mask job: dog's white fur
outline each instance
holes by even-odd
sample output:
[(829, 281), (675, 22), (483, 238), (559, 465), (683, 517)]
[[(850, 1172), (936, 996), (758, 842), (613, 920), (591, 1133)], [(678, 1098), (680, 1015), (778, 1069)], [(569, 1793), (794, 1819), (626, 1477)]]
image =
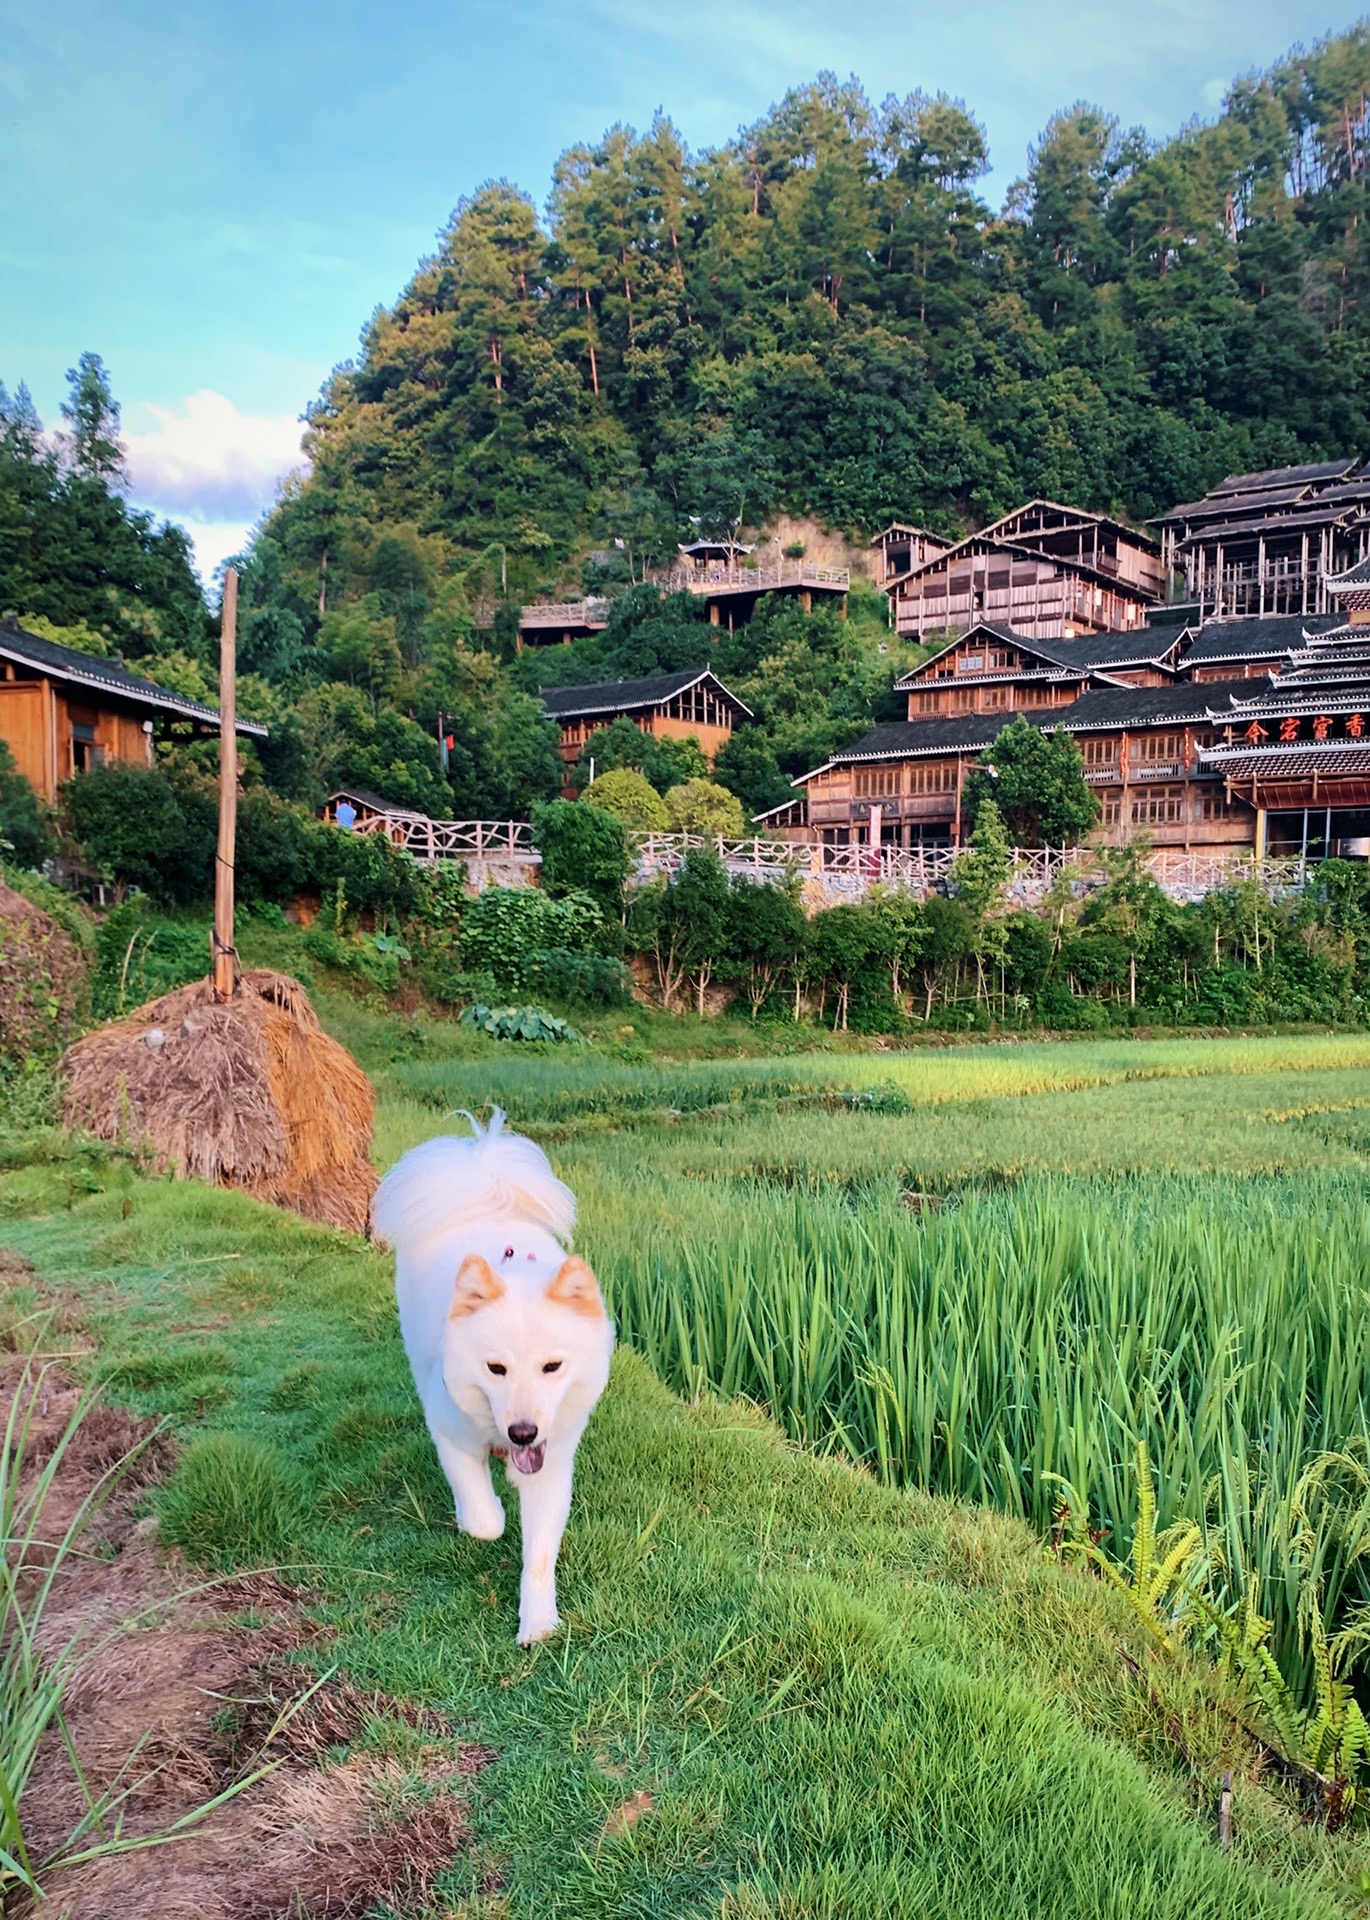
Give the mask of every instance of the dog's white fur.
[(576, 1202), (535, 1143), (506, 1129), (498, 1109), (485, 1130), (471, 1117), (475, 1137), (439, 1136), (411, 1150), (384, 1176), (373, 1204), (373, 1233), (395, 1249), (397, 1298), (404, 1342), (431, 1435), (454, 1495), (458, 1526), (477, 1539), (495, 1539), (504, 1531), (505, 1513), (491, 1481), (490, 1452), (504, 1452), (520, 1499), (523, 1551), (518, 1640), (527, 1646), (557, 1629), (555, 1566), (570, 1507), (575, 1448), (607, 1381), (614, 1334), (591, 1269), (568, 1252)]

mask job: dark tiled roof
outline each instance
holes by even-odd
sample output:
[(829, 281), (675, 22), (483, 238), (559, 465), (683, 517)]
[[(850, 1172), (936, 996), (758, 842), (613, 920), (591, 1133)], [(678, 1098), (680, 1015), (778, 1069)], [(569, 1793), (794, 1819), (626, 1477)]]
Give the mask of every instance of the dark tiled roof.
[[(1199, 500), (1177, 504), (1155, 518), (1154, 525), (1195, 518), (1209, 518), (1217, 511), (1241, 514), (1257, 511), (1256, 496), (1288, 495), (1287, 504), (1294, 504), (1299, 492), (1338, 480), (1350, 480), (1359, 463), (1358, 457), (1258, 471), (1247, 474), (1228, 476)], [(1364, 482), (1370, 479), (1370, 469), (1354, 478)], [(1266, 504), (1273, 508), (1277, 501), (1270, 499)], [(1214, 530), (1205, 528), (1206, 536)]]
[(1325, 749), (1307, 746), (1287, 748), (1278, 746), (1258, 749), (1212, 749), (1202, 752), (1201, 757), (1227, 776), (1306, 777), (1317, 774), (1322, 778), (1370, 773), (1370, 745), (1347, 747), (1339, 744)]
[(879, 723), (852, 746), (834, 755), (828, 765), (842, 765), (864, 760), (897, 757), (919, 757), (957, 751), (973, 751), (988, 745), (1013, 718), (1024, 717), (1035, 722), (1037, 716), (1004, 711), (936, 719)]
[(381, 796), (372, 790), (358, 786), (347, 786), (330, 794), (327, 804), (331, 805), (342, 799), (359, 802), (369, 810), (392, 815), (403, 815), (422, 818), (417, 809), (406, 808)]
[(1326, 584), (1335, 590), (1348, 587), (1370, 585), (1370, 556), (1338, 574), (1324, 574)]
[(752, 712), (717, 679), (710, 668), (591, 685), (544, 688), (539, 695), (548, 714), (558, 720), (616, 714), (658, 706), (701, 683), (706, 681), (740, 713), (750, 718)]
[(1340, 624), (1335, 616), (1314, 616), (1292, 614), (1206, 622), (1195, 632), (1181, 664), (1185, 669), (1202, 663), (1275, 658), (1290, 650), (1303, 647), (1305, 631), (1318, 636)]
[(1245, 698), (1257, 698), (1268, 691), (1269, 682), (1261, 679), (1234, 682), (1180, 683), (1162, 687), (1111, 687), (1092, 690), (1066, 708), (1058, 709), (1052, 717), (1028, 715), (1038, 725), (1057, 724), (1070, 732), (1207, 719), (1210, 706), (1222, 706), (1238, 689)]
[[(14, 624), (0, 624), (0, 657), (31, 667), (55, 679), (104, 691), (131, 701), (217, 726), (220, 712), (135, 675), (111, 661), (73, 649), (32, 634)], [(267, 731), (264, 725), (240, 719), (237, 723), (237, 732), (265, 738)]]
[(1210, 494), (1235, 493), (1260, 490), (1281, 484), (1309, 483), (1343, 477), (1358, 465), (1359, 456), (1328, 461), (1257, 471), (1229, 476), (1210, 490)]
[[(1127, 632), (1108, 631), (1075, 639), (1035, 639), (1007, 627), (998, 627), (982, 620), (895, 682), (896, 691), (950, 683), (922, 679), (928, 666), (955, 649), (984, 636), (987, 640), (1011, 647), (1065, 671), (1083, 674), (1127, 666), (1162, 665), (1181, 637), (1179, 630), (1141, 628)], [(994, 670), (995, 677), (1012, 681), (1016, 674), (1013, 669)]]

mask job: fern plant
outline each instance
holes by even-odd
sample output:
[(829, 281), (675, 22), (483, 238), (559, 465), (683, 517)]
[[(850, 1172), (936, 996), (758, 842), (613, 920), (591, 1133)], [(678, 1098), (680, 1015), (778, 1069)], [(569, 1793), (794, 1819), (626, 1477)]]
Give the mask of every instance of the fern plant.
[(1116, 1562), (1103, 1548), (1089, 1524), (1088, 1507), (1065, 1482), (1066, 1496), (1058, 1517), (1064, 1550), (1080, 1553), (1123, 1596), (1152, 1641), (1164, 1652), (1175, 1653), (1184, 1639), (1194, 1614), (1198, 1582), (1208, 1560), (1201, 1527), (1186, 1519), (1158, 1532), (1155, 1484), (1145, 1443), (1139, 1441), (1136, 1450), (1138, 1481), (1138, 1515), (1127, 1563)]

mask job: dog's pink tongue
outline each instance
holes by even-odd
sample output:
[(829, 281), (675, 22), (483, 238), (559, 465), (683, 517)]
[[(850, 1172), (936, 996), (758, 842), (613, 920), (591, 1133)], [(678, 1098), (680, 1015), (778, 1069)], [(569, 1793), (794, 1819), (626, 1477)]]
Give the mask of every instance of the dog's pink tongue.
[(526, 1446), (511, 1445), (509, 1452), (510, 1463), (521, 1473), (528, 1475), (539, 1473), (544, 1463), (545, 1441)]

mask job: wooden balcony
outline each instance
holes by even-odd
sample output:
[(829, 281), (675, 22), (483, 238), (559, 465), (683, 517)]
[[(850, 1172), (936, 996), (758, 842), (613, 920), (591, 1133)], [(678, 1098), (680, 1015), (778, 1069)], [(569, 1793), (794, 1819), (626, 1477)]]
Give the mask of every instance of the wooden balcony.
[(655, 584), (664, 592), (682, 591), (713, 596), (726, 593), (748, 594), (764, 591), (809, 588), (833, 592), (848, 592), (850, 583), (849, 570), (821, 567), (802, 560), (785, 560), (773, 566), (750, 567), (721, 563), (702, 566), (677, 566), (653, 576)]

